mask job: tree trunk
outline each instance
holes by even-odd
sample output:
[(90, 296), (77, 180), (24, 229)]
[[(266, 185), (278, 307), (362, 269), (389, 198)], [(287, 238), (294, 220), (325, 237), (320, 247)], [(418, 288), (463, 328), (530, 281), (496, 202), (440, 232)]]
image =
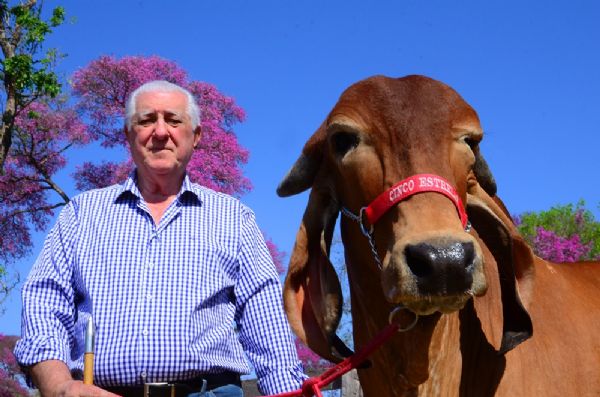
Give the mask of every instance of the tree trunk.
[(13, 95), (9, 94), (5, 105), (5, 109), (0, 126), (0, 175), (3, 175), (4, 164), (11, 146), (12, 144), (12, 137), (14, 121), (14, 116), (16, 108), (16, 101)]

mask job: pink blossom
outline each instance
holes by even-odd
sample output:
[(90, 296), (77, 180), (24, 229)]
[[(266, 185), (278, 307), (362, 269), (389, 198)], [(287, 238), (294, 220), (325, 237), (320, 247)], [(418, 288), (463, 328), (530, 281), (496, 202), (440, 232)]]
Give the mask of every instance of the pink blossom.
[(133, 163), (130, 157), (126, 162), (118, 163), (104, 161), (99, 164), (94, 164), (90, 162), (85, 162), (81, 165), (76, 167), (75, 177), (77, 190), (78, 189), (82, 191), (104, 187), (124, 181), (129, 173), (133, 168)]
[(570, 237), (562, 237), (551, 231), (547, 230), (542, 227), (538, 227), (536, 231), (536, 235), (533, 241), (533, 247), (536, 254), (545, 259), (555, 262), (575, 262), (582, 259), (589, 253), (592, 248), (592, 243), (586, 244), (582, 243), (579, 235), (575, 234)]
[(7, 337), (1, 334), (0, 335), (0, 397), (24, 397), (29, 396), (29, 391), (25, 388), (20, 380), (22, 377), (19, 367), (12, 351), (16, 337)]
[(284, 261), (286, 253), (280, 250), (276, 245), (270, 238), (266, 238), (266, 244), (269, 251), (273, 259), (276, 269), (279, 274), (283, 274), (285, 271)]
[(29, 253), (32, 243), (30, 234), (32, 230), (45, 230), (54, 209), (67, 203), (69, 198), (54, 181), (55, 174), (65, 167), (67, 160), (64, 153), (71, 148), (86, 145), (94, 138), (75, 110), (60, 100), (41, 100), (30, 104), (18, 113), (15, 120), (15, 131), (12, 137), (12, 142), (0, 180), (0, 263), (7, 262), (23, 256)]
[(333, 364), (326, 360), (322, 358), (305, 345), (298, 339), (296, 339), (295, 342), (298, 355), (299, 359), (303, 363), (305, 371), (308, 373), (319, 373), (331, 367)]
[(86, 145), (92, 139), (85, 125), (81, 121), (75, 111), (58, 103), (51, 104), (38, 102), (31, 104), (20, 113), (15, 121), (16, 129), (11, 148), (4, 167), (4, 174), (0, 176), (0, 261), (7, 261), (21, 257), (29, 252), (31, 245), (30, 229), (44, 230), (52, 213), (52, 206), (66, 204), (64, 196), (51, 202), (48, 192), (56, 189), (53, 185), (52, 176), (66, 165), (64, 153), (69, 147)]

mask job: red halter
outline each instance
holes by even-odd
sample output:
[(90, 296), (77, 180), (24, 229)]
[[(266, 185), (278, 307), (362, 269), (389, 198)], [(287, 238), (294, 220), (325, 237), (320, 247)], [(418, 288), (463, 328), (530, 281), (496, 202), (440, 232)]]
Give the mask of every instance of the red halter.
[(425, 192), (436, 192), (444, 195), (450, 199), (456, 207), (463, 227), (466, 229), (468, 224), (468, 218), (462, 202), (458, 194), (451, 184), (442, 177), (432, 174), (416, 174), (397, 183), (381, 194), (364, 209), (364, 214), (370, 225), (374, 225), (380, 218), (384, 214), (395, 205), (413, 195)]
[(365, 214), (370, 224), (373, 226), (382, 215), (399, 202), (415, 194), (426, 192), (436, 192), (444, 195), (450, 199), (455, 205), (457, 209), (463, 228), (467, 228), (467, 215), (459, 195), (450, 183), (442, 177), (432, 174), (416, 174), (397, 183), (381, 194), (365, 209)]
[[(378, 254), (373, 236), (374, 225), (380, 218), (386, 212), (399, 202), (415, 194), (426, 192), (434, 192), (442, 194), (449, 198), (456, 206), (462, 225), (465, 231), (469, 232), (471, 228), (467, 215), (461, 200), (458, 194), (451, 184), (442, 177), (432, 174), (416, 174), (399, 182), (388, 189), (381, 194), (366, 207), (362, 207), (358, 215), (355, 214), (345, 207), (341, 206), (341, 213), (359, 224), (361, 231), (367, 238), (377, 266), (382, 270), (382, 263)], [(365, 218), (368, 222), (368, 225), (365, 224)]]

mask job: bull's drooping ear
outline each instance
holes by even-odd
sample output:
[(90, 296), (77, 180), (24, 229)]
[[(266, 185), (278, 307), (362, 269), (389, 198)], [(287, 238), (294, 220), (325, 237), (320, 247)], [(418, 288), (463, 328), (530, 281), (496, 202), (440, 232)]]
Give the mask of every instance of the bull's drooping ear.
[[(502, 328), (502, 338), (499, 351), (503, 354), (514, 348), (524, 341), (532, 336), (533, 330), (531, 319), (521, 300), (517, 287), (517, 274), (515, 270), (515, 259), (517, 255), (515, 248), (522, 248), (521, 244), (515, 242), (509, 226), (500, 217), (496, 215), (494, 210), (490, 208), (494, 201), (483, 191), (479, 191), (477, 196), (469, 194), (467, 204), (467, 211), (470, 221), (480, 238), (492, 254), (497, 265), (498, 280), (501, 292), (502, 312), (503, 323)], [(486, 197), (490, 200), (481, 200), (481, 196)], [(494, 310), (488, 305), (485, 310)]]
[(497, 217), (509, 232), (513, 247), (513, 262), (517, 283), (517, 290), (526, 308), (529, 306), (533, 289), (535, 270), (534, 261), (535, 263), (534, 254), (531, 248), (520, 233), (513, 221), (510, 213), (502, 201), (498, 196), (491, 197), (482, 187), (477, 185), (470, 187), (469, 192), (473, 200), (473, 196), (482, 201), (483, 205)]
[(497, 192), (497, 187), (495, 179), (485, 159), (481, 153), (479, 146), (475, 150), (475, 162), (473, 170), (475, 174), (477, 180), (480, 185), (485, 191), (489, 196), (495, 196)]
[(335, 363), (353, 353), (335, 334), (341, 317), (343, 300), (340, 283), (334, 268), (328, 257), (334, 228), (339, 211), (339, 207), (332, 194), (327, 177), (332, 174), (323, 168), (323, 148), (325, 137), (325, 124), (324, 122), (304, 146), (302, 154), (280, 184), (276, 192), (281, 196), (287, 196), (299, 193), (312, 187), (309, 199), (292, 253), (283, 292), (285, 310), (292, 328), (301, 341), (322, 357)]
[(339, 209), (328, 193), (313, 187), (304, 217), (296, 238), (284, 286), (284, 306), (291, 326), (296, 334), (305, 344), (322, 357), (333, 362), (338, 362), (352, 353), (335, 333), (342, 315), (342, 295), (340, 283), (334, 268), (328, 258), (332, 235)]
[(303, 192), (312, 186), (316, 175), (320, 168), (323, 154), (322, 150), (325, 134), (325, 122), (319, 128), (307, 142), (304, 147), (302, 153), (280, 183), (277, 189), (277, 194), (281, 197), (285, 197)]

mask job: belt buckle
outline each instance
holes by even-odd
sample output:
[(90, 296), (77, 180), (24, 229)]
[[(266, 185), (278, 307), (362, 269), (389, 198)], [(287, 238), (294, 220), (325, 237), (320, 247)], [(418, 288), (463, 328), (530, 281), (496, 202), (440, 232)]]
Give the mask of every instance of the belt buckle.
[(176, 386), (177, 385), (166, 382), (150, 382), (148, 383), (144, 383), (143, 390), (144, 388), (143, 393), (144, 397), (151, 397), (151, 390), (157, 388), (155, 389), (160, 389), (169, 388), (170, 390), (170, 397), (175, 397)]

